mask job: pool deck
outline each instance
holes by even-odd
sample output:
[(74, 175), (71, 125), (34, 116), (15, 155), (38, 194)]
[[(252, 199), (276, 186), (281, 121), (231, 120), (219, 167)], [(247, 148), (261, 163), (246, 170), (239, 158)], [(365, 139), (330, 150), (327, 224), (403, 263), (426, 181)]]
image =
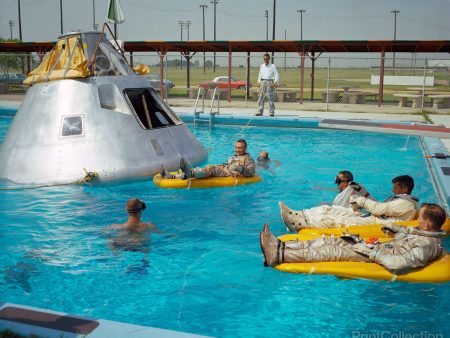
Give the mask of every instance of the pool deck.
[(146, 338), (150, 337), (161, 338), (198, 338), (207, 337), (177, 331), (154, 328), (120, 322), (82, 317), (54, 311), (9, 303), (0, 303), (0, 331), (9, 330), (15, 333), (26, 336), (35, 335), (39, 337), (56, 338), (80, 338), (84, 337), (95, 338)]

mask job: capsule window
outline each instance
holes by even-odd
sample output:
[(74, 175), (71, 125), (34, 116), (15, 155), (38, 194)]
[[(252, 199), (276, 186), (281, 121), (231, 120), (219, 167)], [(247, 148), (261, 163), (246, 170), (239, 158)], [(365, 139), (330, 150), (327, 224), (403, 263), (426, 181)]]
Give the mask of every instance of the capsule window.
[(171, 112), (169, 108), (162, 102), (157, 94), (152, 89), (146, 88), (138, 88), (136, 89), (125, 89), (124, 91), (127, 99), (133, 111), (136, 118), (141, 126), (145, 129), (153, 129), (165, 127), (177, 124), (178, 120), (175, 114)]
[(83, 119), (81, 115), (77, 116), (67, 116), (63, 117), (62, 121), (61, 134), (62, 137), (78, 136), (83, 135)]

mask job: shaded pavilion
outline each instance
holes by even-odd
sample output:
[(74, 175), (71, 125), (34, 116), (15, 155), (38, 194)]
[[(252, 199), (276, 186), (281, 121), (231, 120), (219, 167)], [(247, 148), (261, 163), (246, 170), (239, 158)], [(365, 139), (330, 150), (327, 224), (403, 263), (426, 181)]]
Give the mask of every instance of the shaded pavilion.
[[(231, 82), (232, 58), (233, 53), (247, 53), (246, 95), (249, 96), (250, 60), (250, 54), (271, 52), (282, 53), (295, 53), (299, 55), (300, 104), (303, 104), (305, 58), (309, 57), (312, 61), (312, 71), (314, 75), (314, 60), (322, 53), (380, 53), (380, 76), (378, 102), (378, 106), (382, 106), (384, 83), (385, 53), (450, 53), (450, 40), (373, 40), (363, 41), (329, 40), (305, 41), (281, 40), (265, 41), (124, 41), (124, 51), (130, 53), (130, 62), (133, 66), (133, 52), (156, 52), (160, 59), (160, 76), (161, 80), (160, 89), (162, 94), (164, 89), (162, 83), (164, 67), (164, 59), (168, 52), (179, 52), (187, 59), (187, 87), (190, 88), (190, 59), (198, 52), (228, 53), (228, 100), (231, 100)], [(40, 54), (48, 52), (56, 42), (0, 42), (0, 52), (34, 52)]]

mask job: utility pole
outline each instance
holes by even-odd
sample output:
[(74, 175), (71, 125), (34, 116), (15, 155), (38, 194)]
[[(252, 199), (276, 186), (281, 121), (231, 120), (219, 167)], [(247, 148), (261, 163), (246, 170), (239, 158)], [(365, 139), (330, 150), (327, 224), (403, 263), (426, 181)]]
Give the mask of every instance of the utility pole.
[[(205, 8), (207, 8), (207, 5), (200, 5), (198, 6), (202, 8), (203, 26), (203, 41), (205, 41)], [(205, 56), (205, 52), (203, 52), (203, 73), (206, 73), (206, 68), (205, 64), (206, 60)]]
[(300, 39), (302, 42), (303, 38), (303, 25), (302, 21), (303, 23), (302, 16), (303, 18), (303, 13), (307, 11), (303, 9), (299, 10), (297, 10), (297, 13), (300, 13)]
[[(287, 68), (286, 63), (286, 51), (284, 54), (284, 69), (286, 72), (286, 66)], [(286, 42), (287, 39), (287, 29), (285, 29), (285, 33), (284, 36)]]
[(60, 22), (61, 36), (63, 33), (63, 13), (62, 4), (62, 0), (60, 0)]
[(93, 28), (95, 32), (96, 30), (96, 25), (95, 10), (95, 0), (92, 0), (93, 10)]
[(266, 41), (268, 41), (268, 11), (266, 8), (265, 12), (266, 24)]
[[(183, 39), (183, 30), (185, 23), (184, 21), (178, 21), (179, 25), (180, 25), (181, 33), (181, 40), (180, 40), (182, 43)], [(181, 59), (180, 69), (182, 69), (183, 57), (182, 53), (180, 53), (181, 55), (180, 61)]]
[[(214, 5), (214, 41), (216, 41), (216, 5), (220, 2), (217, 0), (212, 0), (210, 3)], [(214, 52), (213, 70), (214, 73), (216, 70), (216, 52)]]
[(21, 15), (20, 0), (18, 0), (18, 12), (19, 28), (19, 38), (21, 42), (22, 40), (22, 32), (21, 19)]
[[(276, 40), (275, 39), (275, 35), (276, 19), (276, 0), (273, 0), (273, 32), (272, 41)], [(272, 52), (272, 63), (274, 63), (274, 52)]]
[[(23, 41), (22, 34), (21, 16), (21, 11), (20, 0), (18, 0), (18, 11), (19, 29), (19, 37), (20, 41)], [(21, 69), (23, 74), (25, 74), (25, 61), (24, 59), (22, 63), (21, 61)], [(31, 60), (30, 59), (30, 54), (28, 51), (26, 58), (27, 61)]]
[(10, 32), (10, 38), (12, 41), (13, 36), (12, 38), (12, 27), (14, 26), (14, 22), (13, 20), (9, 20)]
[(190, 39), (190, 37), (189, 33), (190, 29), (191, 21), (187, 21), (186, 20), (185, 25), (187, 29), (187, 41), (191, 40)]
[[(397, 14), (401, 12), (398, 10), (391, 10), (391, 14), (392, 12), (394, 15), (394, 42), (396, 39), (396, 34), (397, 18)], [(395, 50), (393, 53), (393, 72), (395, 72)]]

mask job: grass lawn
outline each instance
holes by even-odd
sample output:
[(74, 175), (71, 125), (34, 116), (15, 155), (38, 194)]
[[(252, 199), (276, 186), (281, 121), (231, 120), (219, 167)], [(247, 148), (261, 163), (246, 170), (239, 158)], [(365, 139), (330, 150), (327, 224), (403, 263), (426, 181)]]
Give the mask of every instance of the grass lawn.
[[(330, 70), (330, 79), (329, 88), (339, 88), (343, 86), (349, 86), (357, 90), (363, 90), (378, 91), (378, 85), (370, 85), (371, 70), (367, 68), (334, 68)], [(190, 86), (195, 87), (201, 82), (210, 81), (217, 76), (226, 76), (228, 73), (228, 68), (224, 67), (216, 67), (215, 74), (210, 68), (203, 74), (203, 67), (190, 67)], [(278, 69), (280, 76), (280, 84), (281, 88), (300, 88), (300, 68), (289, 68), (285, 69), (281, 67)], [(186, 68), (178, 69), (172, 67), (165, 69), (165, 77), (173, 82), (177, 85), (171, 92), (177, 92), (175, 89), (185, 88), (187, 83), (186, 76), (187, 78)], [(328, 70), (323, 68), (315, 68), (314, 87), (318, 90), (322, 90), (327, 88)], [(246, 68), (236, 67), (232, 69), (232, 76), (245, 81), (246, 75)], [(311, 68), (306, 68), (304, 74), (304, 87), (311, 87)], [(259, 68), (253, 67), (250, 70), (250, 82), (253, 86), (257, 83), (257, 79)], [(396, 91), (406, 91), (408, 86), (384, 86), (385, 92)], [(427, 76), (433, 75), (435, 79), (450, 80), (450, 73), (435, 73), (431, 74), (427, 74)], [(450, 86), (440, 85), (433, 86), (433, 92), (450, 92)], [(151, 73), (156, 74), (159, 70), (152, 66)]]

